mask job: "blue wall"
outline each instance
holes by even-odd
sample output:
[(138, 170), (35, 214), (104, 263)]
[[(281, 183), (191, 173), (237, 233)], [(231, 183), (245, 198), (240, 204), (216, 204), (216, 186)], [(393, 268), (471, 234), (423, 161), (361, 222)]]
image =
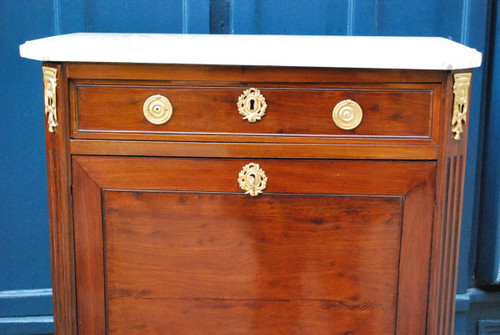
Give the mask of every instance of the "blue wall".
[[(495, 20), (493, 24), (491, 49), (492, 51), (492, 60), (489, 75), (489, 93), (486, 98), (487, 109), (491, 112), (485, 115), (485, 130), (484, 153), (483, 158), (484, 166), (481, 183), (482, 188), (481, 207), (480, 215), (481, 225), (479, 229), (477, 280), (480, 285), (491, 283), (500, 283), (499, 273), (500, 253), (491, 253), (492, 250), (500, 250), (500, 158), (499, 154), (500, 138), (500, 114), (497, 106), (500, 106), (500, 80), (494, 78), (500, 78), (500, 20)], [(496, 11), (498, 12), (500, 4), (496, 3)]]
[[(48, 332), (53, 328), (50, 317), (52, 313), (50, 263), (47, 216), (47, 204), (44, 129), (42, 83), (40, 79), (40, 64), (19, 58), (18, 45), (25, 40), (53, 34), (53, 8), (40, 1), (0, 1), (0, 79), (0, 106), (1, 110), (0, 135), (1, 139), (0, 152), (0, 327), (0, 334), (23, 334), (25, 330)], [(37, 316), (46, 316), (21, 324), (18, 317), (26, 315)]]
[[(496, 20), (490, 22), (489, 15), (496, 17), (496, 2), (484, 0), (260, 0), (188, 0), (1, 0), (0, 5), (0, 57), (1, 62), (0, 103), (2, 110), (0, 158), (0, 230), (0, 334), (39, 334), (51, 332), (50, 265), (44, 142), (44, 126), (41, 72), (41, 63), (22, 59), (18, 56), (18, 46), (27, 40), (58, 34), (80, 31), (105, 32), (244, 33), (277, 34), (401, 35), (406, 36), (443, 36), (474, 47), (486, 54), (483, 67), (474, 71), (472, 101), (470, 110), (469, 141), (459, 273), (457, 315), (457, 334), (475, 334), (478, 329), (486, 334), (496, 323), (482, 323), (483, 328), (478, 328), (477, 320), (500, 319), (499, 299), (497, 295), (475, 290), (476, 268), (488, 279), (498, 268), (499, 258), (497, 233), (499, 186), (485, 181), (500, 177), (498, 167), (498, 114), (491, 113), (500, 93), (492, 95), (500, 87), (490, 73), (498, 73), (496, 43), (490, 43), (488, 32), (490, 25), (496, 28)], [(497, 215), (495, 220), (479, 217), (479, 211), (487, 210)], [(478, 238), (483, 246), (491, 242), (495, 248), (477, 248)], [(490, 51), (493, 72), (488, 72)], [(489, 126), (483, 134), (485, 119)]]

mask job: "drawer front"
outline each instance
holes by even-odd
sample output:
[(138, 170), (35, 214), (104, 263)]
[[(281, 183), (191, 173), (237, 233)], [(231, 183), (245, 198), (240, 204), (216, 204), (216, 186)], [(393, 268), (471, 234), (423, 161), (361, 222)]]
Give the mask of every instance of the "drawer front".
[[(424, 335), (425, 331), (429, 270), (435, 166), (433, 162), (388, 162), (280, 160), (260, 159), (249, 166), (249, 160), (233, 159), (126, 158), (81, 156), (73, 159), (75, 231), (79, 334), (206, 334), (208, 328), (211, 334), (377, 334)], [(258, 186), (256, 194), (247, 191), (248, 185)]]
[[(283, 137), (323, 138), (340, 137), (427, 139), (431, 137), (434, 92), (429, 85), (422, 85), (417, 89), (415, 85), (378, 87), (363, 86), (355, 87), (320, 88), (308, 87), (271, 87), (252, 85), (259, 88), (267, 106), (261, 119), (253, 122), (244, 119), (244, 115), (240, 114), (237, 105), (239, 98), (250, 86), (230, 87), (92, 85), (78, 83), (73, 86), (73, 138), (124, 138), (137, 137), (149, 139), (165, 139), (160, 135), (168, 135), (172, 138), (185, 135), (198, 136), (242, 136), (251, 141), (251, 137)], [(358, 126), (349, 130), (342, 129), (332, 120), (332, 112), (337, 104), (348, 100), (356, 102), (361, 108), (362, 119)], [(150, 122), (144, 115), (143, 108), (149, 97), (160, 95), (168, 99), (172, 107), (172, 115), (166, 123), (158, 125)], [(351, 115), (343, 115), (349, 119)]]

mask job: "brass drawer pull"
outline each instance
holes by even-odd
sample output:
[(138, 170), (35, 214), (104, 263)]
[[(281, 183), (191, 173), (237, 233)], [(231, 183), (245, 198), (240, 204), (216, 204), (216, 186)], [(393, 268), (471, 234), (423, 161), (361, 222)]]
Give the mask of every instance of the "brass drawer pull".
[(145, 102), (143, 107), (143, 111), (144, 115), (149, 122), (156, 125), (161, 125), (167, 122), (171, 117), (173, 113), (173, 109), (169, 99), (161, 95), (155, 95), (148, 98)]
[(340, 128), (346, 130), (351, 130), (357, 127), (361, 122), (363, 117), (363, 113), (362, 109), (360, 105), (354, 101), (348, 99), (340, 102), (335, 106), (332, 113), (332, 117), (335, 124)]
[(260, 194), (266, 188), (267, 180), (268, 179), (264, 171), (260, 168), (259, 164), (251, 162), (243, 167), (239, 174), (238, 179), (239, 185), (241, 189), (251, 196), (256, 196)]
[(257, 121), (261, 119), (265, 114), (267, 108), (267, 104), (264, 97), (257, 88), (251, 88), (244, 91), (240, 96), (237, 103), (239, 113), (244, 116), (242, 120), (247, 120), (252, 123)]

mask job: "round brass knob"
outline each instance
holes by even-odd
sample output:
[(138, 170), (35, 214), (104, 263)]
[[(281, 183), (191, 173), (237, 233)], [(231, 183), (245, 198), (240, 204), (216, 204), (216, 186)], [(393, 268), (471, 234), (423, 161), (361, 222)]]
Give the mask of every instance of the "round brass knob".
[(264, 97), (257, 88), (251, 88), (244, 91), (240, 96), (237, 103), (239, 113), (244, 116), (243, 119), (253, 123), (261, 119), (265, 114), (267, 108), (267, 104)]
[(155, 95), (148, 98), (145, 102), (143, 107), (143, 111), (144, 115), (149, 122), (156, 125), (161, 125), (167, 122), (171, 117), (173, 113), (173, 109), (169, 99), (161, 95)]
[(266, 188), (267, 180), (268, 179), (264, 171), (260, 168), (259, 164), (251, 162), (243, 167), (239, 174), (238, 179), (239, 185), (241, 189), (251, 196), (256, 196), (262, 193), (262, 191)]
[(351, 130), (357, 127), (361, 122), (363, 117), (363, 113), (362, 109), (359, 104), (354, 101), (348, 99), (340, 102), (335, 106), (332, 113), (332, 117), (335, 124), (340, 128), (346, 130)]

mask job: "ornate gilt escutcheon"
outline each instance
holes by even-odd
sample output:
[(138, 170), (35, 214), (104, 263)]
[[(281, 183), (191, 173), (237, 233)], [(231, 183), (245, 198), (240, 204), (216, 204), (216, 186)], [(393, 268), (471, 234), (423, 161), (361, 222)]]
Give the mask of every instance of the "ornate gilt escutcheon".
[(361, 106), (353, 100), (348, 99), (340, 102), (334, 107), (332, 114), (332, 118), (335, 124), (340, 128), (344, 130), (351, 130), (357, 127), (361, 123), (363, 116), (363, 112)]
[(268, 179), (264, 171), (260, 168), (259, 164), (251, 162), (243, 167), (239, 174), (238, 179), (239, 185), (241, 189), (251, 196), (256, 196), (262, 193), (262, 191), (266, 188), (267, 180)]
[(45, 114), (47, 118), (48, 130), (50, 132), (54, 132), (56, 127), (58, 126), (57, 111), (57, 101), (56, 97), (57, 81), (57, 69), (48, 67), (42, 67), (43, 73), (44, 95), (44, 102)]
[(469, 90), (471, 78), (472, 73), (458, 73), (454, 75), (454, 84), (453, 88), (454, 98), (453, 110), (452, 125), (452, 130), (454, 134), (454, 140), (460, 140), (463, 130), (463, 126), (466, 122), (469, 100)]
[(261, 119), (265, 114), (267, 108), (267, 104), (264, 97), (258, 89), (255, 88), (251, 88), (244, 91), (240, 96), (237, 103), (239, 113), (244, 116), (243, 119), (253, 123)]
[(143, 111), (144, 115), (149, 122), (155, 125), (160, 125), (164, 124), (169, 121), (173, 113), (173, 109), (169, 99), (161, 95), (155, 95), (148, 98), (145, 102), (143, 106)]

